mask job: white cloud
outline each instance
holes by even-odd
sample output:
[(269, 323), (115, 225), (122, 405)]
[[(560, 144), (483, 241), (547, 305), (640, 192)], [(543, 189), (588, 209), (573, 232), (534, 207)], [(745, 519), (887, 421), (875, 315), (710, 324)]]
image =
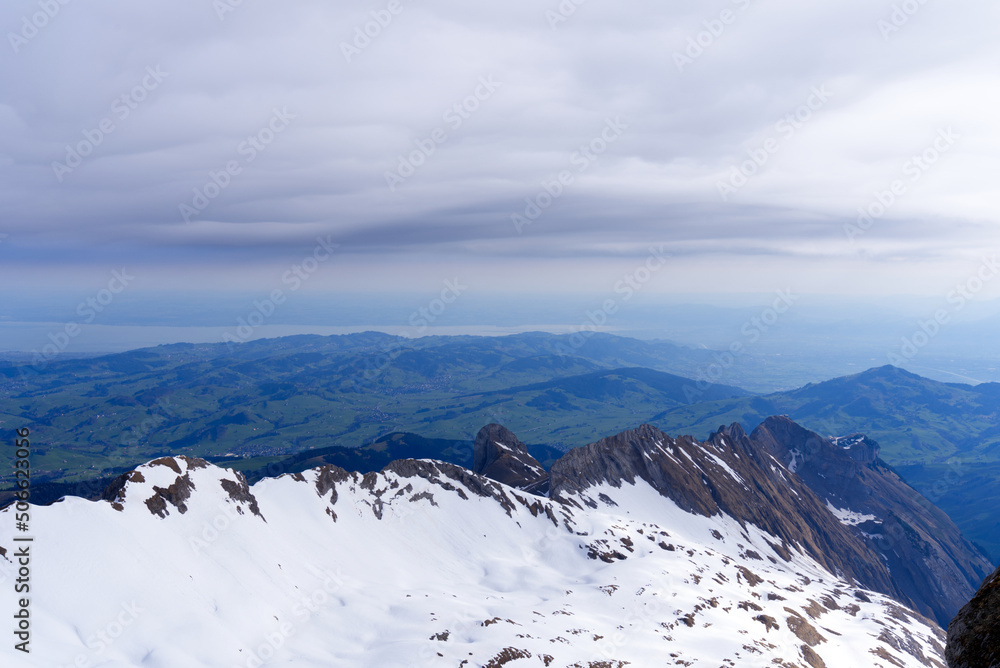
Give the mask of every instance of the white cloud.
[[(843, 225), (902, 173), (906, 161), (932, 144), (939, 129), (951, 128), (962, 137), (858, 242), (874, 264), (886, 257), (919, 258), (930, 249), (957, 263), (995, 239), (998, 197), (993, 178), (998, 148), (996, 74), (1000, 50), (992, 32), (1000, 9), (967, 0), (945, 4), (930, 0), (885, 39), (877, 24), (893, 13), (893, 3), (770, 0), (619, 4), (589, 0), (552, 30), (545, 12), (559, 3), (473, 4), (448, 0), (401, 1), (387, 22), (388, 1), (343, 7), (305, 0), (273, 5), (243, 2), (220, 20), (211, 4), (104, 2), (67, 4), (29, 39), (15, 39), (0, 63), (0, 204), (4, 212), (4, 263), (58, 261), (91, 247), (98, 262), (107, 261), (108, 243), (138, 262), (184, 262), (201, 255), (238, 260), (248, 247), (293, 254), (320, 231), (342, 237), (346, 251), (391, 265), (399, 253), (418, 263), (421, 256), (534, 257), (656, 242), (675, 244), (679, 253), (824, 258), (846, 270), (858, 251), (844, 239)], [(509, 218), (562, 170), (572, 170), (574, 181), (542, 217), (518, 235)], [(184, 223), (177, 208), (232, 160), (241, 170), (192, 223)], [(725, 202), (716, 186), (770, 138), (780, 142), (765, 164)], [(629, 127), (585, 172), (574, 166), (573, 155), (616, 116)], [(51, 166), (107, 119), (115, 126), (60, 184)], [(438, 129), (446, 136), (394, 193), (387, 188), (385, 175)], [(276, 107), (296, 115), (290, 126), (249, 161), (240, 144), (263, 131)], [(117, 118), (113, 101), (141, 84), (149, 66), (170, 74), (123, 118)], [(0, 27), (18, 36), (40, 5), (21, 1), (0, 7)], [(789, 135), (777, 125), (825, 85), (832, 95)], [(446, 113), (474, 93), (483, 76), (501, 83), (454, 127)], [(342, 45), (378, 18), (378, 35), (346, 59)], [(688, 48), (689, 39), (702, 40), (702, 52), (679, 72), (674, 57)]]

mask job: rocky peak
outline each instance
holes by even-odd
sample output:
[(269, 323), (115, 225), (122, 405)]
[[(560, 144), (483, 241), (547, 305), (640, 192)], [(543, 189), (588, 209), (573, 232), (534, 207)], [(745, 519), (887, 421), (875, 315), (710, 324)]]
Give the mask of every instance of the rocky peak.
[(828, 440), (782, 416), (769, 418), (754, 430), (749, 438), (758, 448), (769, 453), (794, 472), (819, 497), (846, 528), (880, 556), (905, 596), (904, 601), (922, 613), (935, 618), (943, 627), (973, 594), (977, 585), (993, 566), (965, 539), (950, 518), (908, 485), (878, 457), (878, 443), (860, 433)]
[(528, 452), (527, 447), (509, 430), (498, 424), (489, 424), (480, 430), (475, 440), (473, 472), (493, 480), (531, 493), (543, 495), (548, 492), (549, 476), (542, 465)]
[(228, 503), (234, 503), (239, 514), (244, 514), (244, 510), (263, 519), (256, 500), (242, 473), (217, 467), (202, 459), (183, 456), (165, 457), (154, 460), (120, 476), (111, 482), (101, 495), (102, 500), (109, 502), (116, 511), (125, 512), (140, 503), (152, 514), (164, 519), (174, 511), (182, 515), (188, 512), (188, 502), (200, 486), (202, 493), (213, 495)]
[(739, 424), (719, 428), (704, 444), (689, 436), (673, 439), (649, 424), (571, 451), (555, 463), (550, 470), (552, 498), (567, 503), (597, 504), (586, 491), (599, 483), (619, 487), (642, 480), (687, 512), (708, 516), (726, 514), (742, 523), (749, 523), (774, 536), (774, 550), (790, 560), (794, 550), (802, 550), (830, 571), (854, 580), (871, 589), (899, 598), (900, 594), (884, 564), (859, 538), (850, 533), (804, 483), (764, 450), (752, 443)]
[(843, 449), (848, 452), (852, 459), (864, 465), (875, 463), (879, 459), (880, 447), (878, 443), (863, 434), (852, 434), (852, 435), (841, 437), (833, 437), (831, 440), (834, 445)]
[(837, 497), (830, 500), (840, 508), (845, 501), (840, 495), (853, 496), (863, 493), (859, 481), (859, 475), (862, 464), (851, 456), (850, 449), (836, 446), (829, 440), (799, 425), (786, 416), (769, 417), (753, 431), (750, 437), (753, 443), (780, 461), (791, 471), (805, 477), (807, 484), (815, 477), (832, 479), (831, 483), (819, 495), (825, 499), (830, 495)]

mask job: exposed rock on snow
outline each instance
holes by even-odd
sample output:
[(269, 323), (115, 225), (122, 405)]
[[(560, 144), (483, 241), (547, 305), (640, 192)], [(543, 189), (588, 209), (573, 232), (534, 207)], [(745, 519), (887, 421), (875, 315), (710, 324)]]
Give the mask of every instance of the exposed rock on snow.
[[(0, 663), (6, 667), (89, 665), (122, 668), (227, 668), (290, 665), (299, 668), (360, 667), (529, 667), (763, 666), (942, 667), (944, 634), (935, 624), (859, 582), (884, 576), (861, 543), (796, 477), (770, 456), (752, 452), (741, 428), (727, 427), (703, 445), (643, 427), (567, 455), (552, 469), (553, 498), (541, 498), (456, 466), (428, 460), (399, 460), (377, 473), (359, 474), (328, 466), (243, 486), (239, 474), (180, 456), (154, 461), (116, 480), (100, 503), (73, 498), (32, 510), (34, 636), (31, 656), (0, 645)], [(14, 511), (8, 507), (0, 521), (0, 579), (16, 579)], [(13, 610), (13, 587), (2, 587), (0, 605)], [(824, 552), (835, 540), (848, 547), (839, 556)]]

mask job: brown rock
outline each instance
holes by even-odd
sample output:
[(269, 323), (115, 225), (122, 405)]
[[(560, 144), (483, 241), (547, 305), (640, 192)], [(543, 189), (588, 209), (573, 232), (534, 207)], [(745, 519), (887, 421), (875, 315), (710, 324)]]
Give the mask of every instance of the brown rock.
[(983, 583), (983, 584), (971, 601), (961, 610), (948, 627), (948, 640), (946, 650), (946, 657), (950, 668), (1000, 668), (1000, 568)]

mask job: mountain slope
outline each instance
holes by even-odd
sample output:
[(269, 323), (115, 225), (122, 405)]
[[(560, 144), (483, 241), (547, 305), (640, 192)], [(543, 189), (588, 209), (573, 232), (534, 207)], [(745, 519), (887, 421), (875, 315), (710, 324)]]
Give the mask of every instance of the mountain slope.
[(980, 582), (993, 569), (988, 559), (966, 540), (948, 517), (909, 486), (879, 458), (879, 444), (861, 435), (831, 441), (801, 427), (786, 417), (770, 417), (751, 433), (750, 440), (760, 448), (776, 457), (807, 484), (848, 529), (861, 539), (882, 558), (908, 603), (945, 626), (972, 595)]
[(508, 394), (515, 395), (544, 391), (558, 391), (577, 398), (605, 401), (625, 397), (628, 393), (639, 391), (654, 395), (660, 404), (681, 405), (690, 404), (693, 400), (708, 401), (724, 398), (745, 397), (752, 394), (740, 388), (719, 384), (709, 385), (700, 391), (691, 379), (644, 368), (617, 368), (612, 370), (606, 370), (560, 378), (539, 383), (496, 390), (475, 395), (485, 397)]
[[(553, 499), (538, 498), (448, 463), (398, 460), (379, 473), (360, 474), (329, 466), (246, 485), (242, 476), (193, 458), (162, 458), (119, 478), (99, 503), (70, 498), (32, 511), (31, 530), (37, 541), (32, 595), (33, 653), (25, 658), (7, 642), (0, 649), (5, 667), (105, 664), (121, 667), (294, 665), (298, 667), (510, 666), (613, 668), (662, 665), (717, 666), (942, 666), (943, 633), (936, 625), (885, 597), (832, 574), (810, 555), (826, 536), (852, 540), (816, 499), (782, 507), (795, 517), (769, 518), (765, 510), (744, 509), (734, 518), (723, 494), (809, 496), (808, 488), (750, 483), (739, 493), (736, 478), (760, 463), (741, 465), (745, 437), (731, 428), (700, 448), (694, 442), (656, 444), (660, 435), (645, 427), (593, 450), (638, 453), (641, 462), (658, 447), (665, 467), (697, 466), (714, 479), (729, 476), (716, 513), (683, 506), (622, 466), (626, 460), (607, 455), (604, 468), (569, 454), (553, 467)], [(0, 513), (0, 577), (14, 578), (14, 513), (9, 508)], [(816, 552), (832, 566), (839, 558), (861, 578), (868, 565)], [(793, 475), (764, 455), (776, 479)], [(0, 605), (12, 610), (12, 588), (2, 587)], [(677, 498), (687, 504), (712, 502), (694, 494)], [(748, 521), (778, 522), (766, 530)], [(656, 481), (652, 464), (645, 475)]]
[(777, 540), (772, 549), (789, 560), (794, 550), (806, 554), (832, 572), (899, 599), (904, 599), (886, 568), (861, 540), (850, 533), (802, 482), (763, 451), (752, 444), (737, 423), (715, 433), (703, 444), (690, 437), (671, 438), (648, 424), (572, 451), (554, 464), (550, 472), (553, 498), (571, 502), (572, 497), (595, 484), (604, 483), (616, 486), (641, 480), (688, 512), (705, 516), (726, 515), (740, 522), (758, 527)]
[(1000, 568), (986, 579), (973, 598), (952, 621), (948, 628), (948, 639), (946, 653), (949, 668), (1000, 668)]

